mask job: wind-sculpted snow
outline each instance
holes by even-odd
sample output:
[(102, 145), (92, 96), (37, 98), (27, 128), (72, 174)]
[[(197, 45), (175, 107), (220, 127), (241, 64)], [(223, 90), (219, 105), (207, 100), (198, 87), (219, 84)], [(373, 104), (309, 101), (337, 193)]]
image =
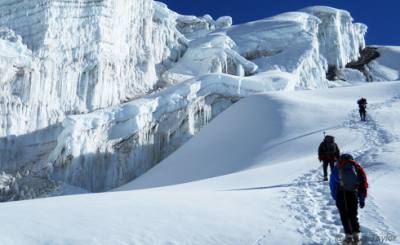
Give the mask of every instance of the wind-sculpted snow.
[[(0, 107), (1, 122), (0, 141), (0, 170), (7, 170), (17, 182), (30, 176), (39, 176), (47, 187), (55, 179), (93, 191), (104, 191), (121, 185), (139, 176), (169, 155), (194, 135), (206, 124), (221, 112), (241, 98), (256, 93), (269, 91), (324, 88), (345, 83), (327, 81), (326, 77), (329, 67), (343, 68), (350, 61), (357, 59), (364, 44), (365, 25), (353, 23), (349, 12), (325, 7), (314, 7), (296, 12), (286, 13), (262, 20), (233, 26), (231, 17), (221, 17), (215, 20), (207, 15), (200, 17), (180, 15), (172, 11), (164, 4), (149, 0), (59, 1), (12, 1), (0, 0), (0, 25), (5, 26), (0, 32), (0, 69), (5, 74), (0, 79), (1, 92)], [(38, 171), (17, 178), (17, 171), (34, 169)], [(349, 70), (343, 77), (356, 77), (361, 74)], [(41, 196), (40, 192), (30, 196)]]

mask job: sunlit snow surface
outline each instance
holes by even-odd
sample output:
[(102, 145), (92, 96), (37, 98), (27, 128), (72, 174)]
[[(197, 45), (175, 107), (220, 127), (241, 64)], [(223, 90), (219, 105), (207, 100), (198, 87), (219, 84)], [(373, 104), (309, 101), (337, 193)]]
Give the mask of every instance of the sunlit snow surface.
[[(392, 122), (400, 120), (400, 115), (392, 111), (399, 106), (400, 82), (389, 82), (342, 88), (308, 91), (270, 93), (251, 96), (238, 102), (215, 119), (190, 141), (154, 168), (134, 181), (122, 187), (116, 192), (69, 196), (0, 204), (0, 214), (2, 225), (0, 240), (2, 244), (320, 244), (337, 244), (335, 238), (342, 232), (338, 214), (329, 194), (329, 187), (322, 182), (322, 168), (316, 157), (316, 150), (323, 137), (323, 132), (334, 135), (342, 151), (352, 153), (366, 170), (369, 178), (370, 190), (365, 209), (359, 211), (363, 235), (384, 236), (397, 233), (400, 227), (397, 209), (400, 203), (396, 190), (399, 169), (396, 159), (399, 152), (400, 127)], [(361, 94), (369, 100), (367, 123), (360, 122), (355, 101)], [(400, 244), (396, 241), (387, 244)]]

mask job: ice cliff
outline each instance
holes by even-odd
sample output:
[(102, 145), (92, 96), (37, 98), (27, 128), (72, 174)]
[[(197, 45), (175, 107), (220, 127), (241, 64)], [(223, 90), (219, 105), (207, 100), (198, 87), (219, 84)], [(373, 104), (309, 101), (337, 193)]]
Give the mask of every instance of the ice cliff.
[[(12, 43), (24, 52), (26, 59), (18, 58), (14, 62), (6, 62), (3, 68), (13, 73), (2, 79), (2, 86), (8, 88), (2, 91), (2, 98), (0, 110), (1, 120), (0, 136), (22, 134), (46, 127), (62, 120), (65, 115), (86, 113), (101, 108), (119, 104), (132, 99), (153, 89), (158, 81), (157, 71), (164, 65), (168, 67), (168, 63), (177, 59), (184, 48), (184, 41), (175, 27), (173, 18), (158, 18), (152, 0), (116, 1), (90, 1), (86, 0), (64, 1), (29, 0), (24, 1), (0, 1), (0, 25), (10, 29), (19, 37), (8, 41)], [(1, 32), (7, 36), (5, 29)]]
[[(125, 183), (144, 173), (179, 147), (222, 111), (241, 98), (254, 93), (279, 90), (314, 89), (338, 86), (338, 82), (331, 82), (325, 77), (331, 66), (339, 70), (347, 69), (346, 64), (359, 58), (360, 52), (365, 46), (364, 37), (367, 26), (354, 22), (348, 12), (328, 7), (313, 7), (252, 22), (233, 26), (231, 17), (222, 17), (216, 20), (207, 15), (200, 17), (180, 15), (168, 9), (166, 5), (149, 0), (117, 1), (113, 0), (93, 1), (16, 1), (0, 0), (0, 89), (0, 138), (0, 171), (7, 171), (0, 179), (0, 189), (9, 196), (18, 189), (18, 184), (28, 177), (43, 181), (41, 190), (55, 189), (62, 182), (92, 191), (109, 190)], [(43, 195), (52, 191), (37, 191), (35, 185), (24, 191), (30, 193), (29, 198)]]

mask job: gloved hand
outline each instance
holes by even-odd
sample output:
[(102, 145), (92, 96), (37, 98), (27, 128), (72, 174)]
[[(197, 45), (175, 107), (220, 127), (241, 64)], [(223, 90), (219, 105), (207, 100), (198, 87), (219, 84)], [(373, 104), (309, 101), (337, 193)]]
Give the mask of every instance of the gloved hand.
[(365, 200), (364, 199), (360, 199), (359, 201), (359, 205), (362, 210), (365, 206)]

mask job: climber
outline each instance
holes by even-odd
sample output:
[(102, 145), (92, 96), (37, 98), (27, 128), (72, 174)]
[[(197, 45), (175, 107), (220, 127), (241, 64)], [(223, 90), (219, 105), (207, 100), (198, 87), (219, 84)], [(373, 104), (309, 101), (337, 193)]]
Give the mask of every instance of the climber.
[(359, 108), (359, 110), (361, 121), (366, 121), (366, 112), (367, 100), (363, 97), (361, 98), (357, 101)]
[(334, 137), (330, 135), (326, 135), (324, 138), (323, 142), (319, 145), (318, 152), (318, 158), (321, 163), (322, 160), (323, 164), (323, 169), (324, 179), (322, 180), (326, 181), (328, 180), (327, 176), (327, 169), (329, 164), (331, 172), (333, 171), (335, 161), (337, 160), (340, 154), (340, 152), (339, 148), (335, 142)]
[(330, 189), (332, 198), (336, 201), (336, 205), (338, 209), (345, 234), (343, 244), (358, 244), (360, 241), (360, 226), (358, 220), (358, 203), (361, 209), (365, 207), (365, 199), (367, 196), (367, 190), (368, 186), (367, 177), (364, 170), (353, 158), (350, 154), (344, 154), (339, 157), (338, 165), (336, 165), (331, 174), (330, 181)]

